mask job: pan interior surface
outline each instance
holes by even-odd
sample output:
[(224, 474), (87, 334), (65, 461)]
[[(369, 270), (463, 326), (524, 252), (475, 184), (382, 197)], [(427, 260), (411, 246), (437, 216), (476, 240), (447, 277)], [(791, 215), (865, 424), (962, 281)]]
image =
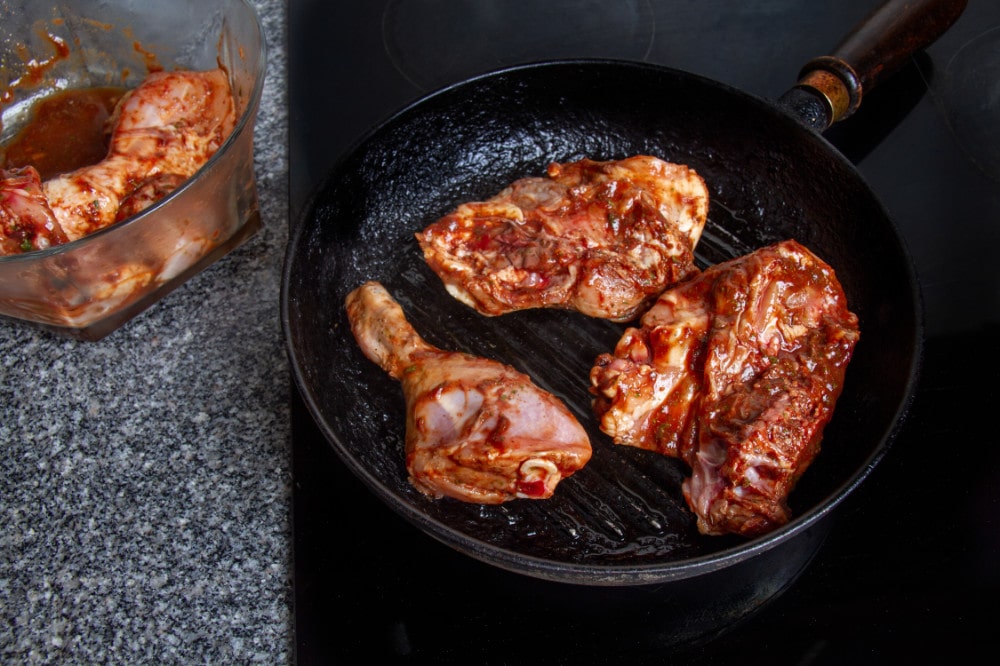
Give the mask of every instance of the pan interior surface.
[[(405, 109), (369, 134), (338, 162), (314, 194), (294, 232), (286, 261), (282, 297), (283, 323), (296, 381), (315, 421), (343, 462), (392, 508), (436, 538), (472, 556), (512, 571), (557, 581), (601, 585), (651, 583), (696, 576), (754, 556), (796, 536), (824, 516), (865, 477), (889, 444), (909, 399), (920, 353), (919, 297), (911, 263), (893, 223), (851, 165), (820, 138), (767, 103), (708, 80), (658, 66), (578, 60), (517, 67), (446, 88)], [(597, 354), (612, 350), (626, 326), (557, 310), (533, 310), (487, 319), (451, 297), (424, 261), (413, 234), (461, 202), (489, 197), (517, 178), (542, 174), (551, 161), (618, 159), (643, 153), (691, 166), (705, 178), (712, 197), (708, 223), (696, 254), (703, 267), (787, 238), (797, 239), (833, 266), (861, 323), (861, 337), (821, 452), (789, 499), (796, 519), (774, 533), (755, 540), (700, 536), (679, 488), (688, 471), (680, 462), (651, 452), (615, 446), (598, 429), (590, 407), (587, 376)], [(404, 462), (404, 399), (399, 384), (362, 355), (349, 329), (344, 308), (345, 295), (366, 280), (380, 280), (399, 302), (412, 324), (431, 344), (507, 362), (565, 401), (590, 434), (595, 455), (584, 469), (560, 484), (553, 499), (486, 506), (424, 497), (409, 484)]]

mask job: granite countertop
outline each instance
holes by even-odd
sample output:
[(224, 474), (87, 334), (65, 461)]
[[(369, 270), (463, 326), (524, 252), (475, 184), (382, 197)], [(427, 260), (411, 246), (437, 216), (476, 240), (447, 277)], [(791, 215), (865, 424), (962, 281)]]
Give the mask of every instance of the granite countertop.
[(268, 43), (268, 68), (255, 134), (255, 160), (263, 227), (255, 237), (99, 343), (73, 341), (17, 324), (0, 323), (0, 521), (0, 664), (72, 663), (288, 663), (293, 661), (289, 373), (280, 324), (280, 278), (288, 227), (285, 54), (285, 3), (280, 0), (255, 0)]

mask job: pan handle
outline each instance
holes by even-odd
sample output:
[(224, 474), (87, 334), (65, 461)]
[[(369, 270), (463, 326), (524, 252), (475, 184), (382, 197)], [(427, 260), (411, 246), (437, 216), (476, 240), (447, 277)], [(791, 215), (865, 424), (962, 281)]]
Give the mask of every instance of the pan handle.
[(812, 59), (801, 69), (797, 85), (778, 100), (816, 130), (823, 131), (854, 113), (860, 105), (863, 98), (883, 80), (901, 68), (913, 54), (927, 47), (951, 27), (965, 9), (968, 0), (887, 0), (854, 28), (835, 49), (832, 54)]

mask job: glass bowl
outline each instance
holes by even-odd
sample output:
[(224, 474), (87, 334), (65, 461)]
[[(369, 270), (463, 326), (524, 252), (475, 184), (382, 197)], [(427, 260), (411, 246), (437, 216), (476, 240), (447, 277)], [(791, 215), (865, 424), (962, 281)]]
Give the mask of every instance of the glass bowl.
[(253, 236), (261, 227), (253, 158), (253, 130), (263, 86), (266, 50), (258, 17), (245, 0), (174, 0), (170, 2), (75, 0), (53, 2), (0, 0), (0, 104), (2, 108), (1, 143), (9, 140), (28, 122), (32, 105), (41, 98), (62, 89), (108, 86), (136, 87), (151, 70), (204, 70), (222, 67), (228, 74), (236, 105), (236, 127), (219, 149), (195, 174), (160, 201), (132, 217), (71, 242), (28, 253), (0, 256), (0, 318), (27, 323), (78, 339), (98, 340), (115, 330), (194, 275)]

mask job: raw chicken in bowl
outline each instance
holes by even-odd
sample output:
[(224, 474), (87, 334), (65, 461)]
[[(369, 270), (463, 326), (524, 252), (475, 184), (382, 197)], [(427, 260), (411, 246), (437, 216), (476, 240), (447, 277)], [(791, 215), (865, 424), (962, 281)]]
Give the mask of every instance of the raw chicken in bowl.
[[(33, 324), (80, 339), (95, 340), (109, 334), (195, 274), (250, 238), (260, 226), (253, 158), (253, 129), (264, 79), (265, 50), (258, 18), (245, 0), (214, 0), (153, 3), (122, 1), (110, 4), (88, 1), (0, 5), (0, 109), (2, 113), (0, 164), (0, 317)], [(32, 144), (25, 134), (42, 121), (42, 105), (81, 91), (122, 91), (108, 99), (104, 156), (61, 171), (44, 163), (49, 146)], [(74, 140), (86, 134), (83, 127), (66, 133)]]

